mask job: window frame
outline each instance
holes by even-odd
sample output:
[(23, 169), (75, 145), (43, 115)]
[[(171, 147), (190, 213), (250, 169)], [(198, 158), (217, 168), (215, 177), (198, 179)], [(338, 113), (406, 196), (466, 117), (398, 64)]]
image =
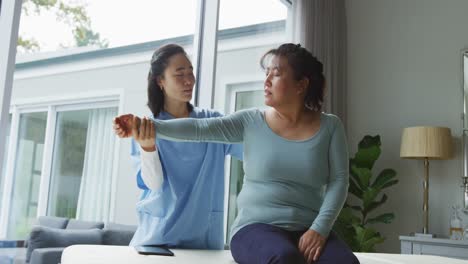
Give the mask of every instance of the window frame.
[[(194, 51), (193, 49), (194, 60), (196, 64), (196, 78), (194, 102), (196, 106), (203, 108), (213, 108), (215, 75), (216, 71), (217, 49), (218, 38), (217, 37), (219, 17), (219, 12), (220, 0), (198, 0), (197, 19), (194, 40)], [(203, 68), (199, 66), (203, 64)]]
[[(11, 128), (14, 124), (13, 117), (17, 114), (15, 110), (11, 111), (9, 105), (10, 107), (13, 79), (13, 75), (15, 66), (16, 54), (16, 43), (17, 43), (22, 0), (13, 0), (11, 1), (5, 1), (1, 2), (0, 17), (0, 39), (5, 40), (0, 42), (0, 57), (6, 58), (6, 63), (0, 64), (0, 131), (6, 130), (8, 126), (9, 114), (12, 114)], [(6, 144), (6, 133), (0, 133), (0, 160), (2, 161), (0, 164), (0, 171), (3, 171), (3, 163)], [(4, 215), (4, 206), (2, 206), (0, 213), (0, 224), (4, 223), (4, 219), (8, 220), (8, 215)], [(11, 179), (4, 179), (3, 184), (5, 186), (9, 184), (11, 185)], [(6, 233), (3, 233), (3, 227), (0, 227), (0, 237), (4, 237)], [(9, 155), (13, 151), (10, 145), (8, 151)], [(10, 141), (17, 135), (10, 135)], [(5, 175), (8, 175), (8, 169), (5, 170)], [(8, 157), (5, 166), (7, 166), (9, 162)], [(5, 196), (4, 192), (1, 196)]]

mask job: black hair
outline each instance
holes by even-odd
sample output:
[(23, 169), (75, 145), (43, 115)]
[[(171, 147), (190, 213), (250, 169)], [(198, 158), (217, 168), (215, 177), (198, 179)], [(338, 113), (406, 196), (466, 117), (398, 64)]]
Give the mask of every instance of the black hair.
[[(167, 44), (157, 49), (152, 55), (150, 68), (148, 76), (148, 81), (147, 92), (148, 100), (147, 105), (156, 118), (164, 108), (164, 101), (165, 99), (162, 87), (159, 86), (158, 82), (160, 78), (161, 78), (169, 63), (169, 59), (173, 56), (178, 54), (182, 54), (188, 57), (184, 49), (180, 46), (176, 44)], [(189, 112), (193, 111), (193, 106), (187, 101), (187, 107)]]
[(264, 70), (266, 68), (265, 64), (266, 60), (270, 55), (283, 57), (287, 59), (288, 64), (292, 68), (295, 80), (299, 81), (304, 78), (308, 79), (309, 83), (304, 100), (304, 102), (307, 107), (317, 111), (321, 111), (323, 103), (325, 84), (325, 78), (323, 74), (323, 64), (306, 49), (300, 46), (300, 44), (287, 43), (281, 45), (277, 48), (270, 50), (263, 55), (260, 61), (260, 65)]

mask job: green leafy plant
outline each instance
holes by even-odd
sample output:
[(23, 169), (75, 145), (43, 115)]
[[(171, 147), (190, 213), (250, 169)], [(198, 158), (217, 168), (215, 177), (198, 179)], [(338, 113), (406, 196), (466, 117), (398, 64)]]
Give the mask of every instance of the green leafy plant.
[(381, 206), (386, 202), (388, 198), (386, 194), (381, 194), (383, 190), (398, 183), (396, 176), (396, 172), (392, 169), (385, 169), (379, 173), (377, 177), (372, 177), (372, 169), (374, 164), (381, 154), (381, 145), (380, 136), (371, 136), (367, 135), (358, 143), (358, 150), (354, 157), (350, 159), (349, 167), (350, 173), (350, 178), (349, 193), (353, 195), (357, 204), (352, 204), (346, 202), (335, 224), (334, 229), (337, 233), (351, 248), (354, 252), (375, 252), (375, 245), (383, 242), (386, 239), (370, 225), (380, 223), (390, 224), (396, 216), (392, 213), (383, 213), (374, 217), (373, 211)]
[[(87, 5), (84, 1), (78, 0), (73, 1), (57, 0), (22, 0), (22, 16), (45, 15), (51, 14), (43, 12), (52, 12), (55, 16), (58, 23), (62, 23), (68, 26), (71, 30), (75, 43), (73, 44), (67, 44), (61, 43), (60, 46), (64, 48), (76, 46), (77, 47), (92, 45), (104, 48), (109, 46), (108, 40), (101, 38), (100, 34), (93, 30), (91, 24), (91, 19), (87, 12)], [(27, 32), (26, 30), (25, 34), (19, 36), (17, 46), (20, 52), (36, 52), (41, 50), (39, 41), (34, 38), (29, 36), (32, 32)]]

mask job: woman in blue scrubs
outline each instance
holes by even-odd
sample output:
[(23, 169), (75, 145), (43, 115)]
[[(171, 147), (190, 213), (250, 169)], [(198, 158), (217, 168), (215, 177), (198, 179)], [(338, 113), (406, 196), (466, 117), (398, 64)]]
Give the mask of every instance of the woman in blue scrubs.
[[(131, 155), (136, 168), (136, 175), (138, 187), (143, 190), (140, 200), (137, 204), (138, 220), (138, 227), (130, 245), (165, 245), (172, 248), (216, 249), (222, 249), (224, 245), (223, 237), (224, 197), (224, 173), (225, 155), (232, 155), (242, 160), (242, 145), (234, 144), (174, 142), (155, 138), (154, 127), (149, 125), (132, 134)], [(177, 118), (209, 118), (222, 116), (214, 110), (196, 108), (190, 104), (195, 80), (192, 64), (183, 48), (173, 43), (162, 47), (154, 52), (148, 77), (148, 105), (155, 119), (166, 120)], [(116, 121), (113, 128), (119, 137), (125, 137), (124, 132)]]

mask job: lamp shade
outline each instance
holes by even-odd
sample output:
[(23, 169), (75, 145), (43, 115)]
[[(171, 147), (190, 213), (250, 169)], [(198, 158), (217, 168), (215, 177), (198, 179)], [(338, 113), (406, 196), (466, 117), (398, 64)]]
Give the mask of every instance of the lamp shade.
[(400, 158), (417, 159), (422, 159), (426, 158), (431, 159), (450, 159), (452, 156), (452, 138), (450, 129), (445, 127), (410, 127), (404, 129), (402, 135), (400, 153)]

